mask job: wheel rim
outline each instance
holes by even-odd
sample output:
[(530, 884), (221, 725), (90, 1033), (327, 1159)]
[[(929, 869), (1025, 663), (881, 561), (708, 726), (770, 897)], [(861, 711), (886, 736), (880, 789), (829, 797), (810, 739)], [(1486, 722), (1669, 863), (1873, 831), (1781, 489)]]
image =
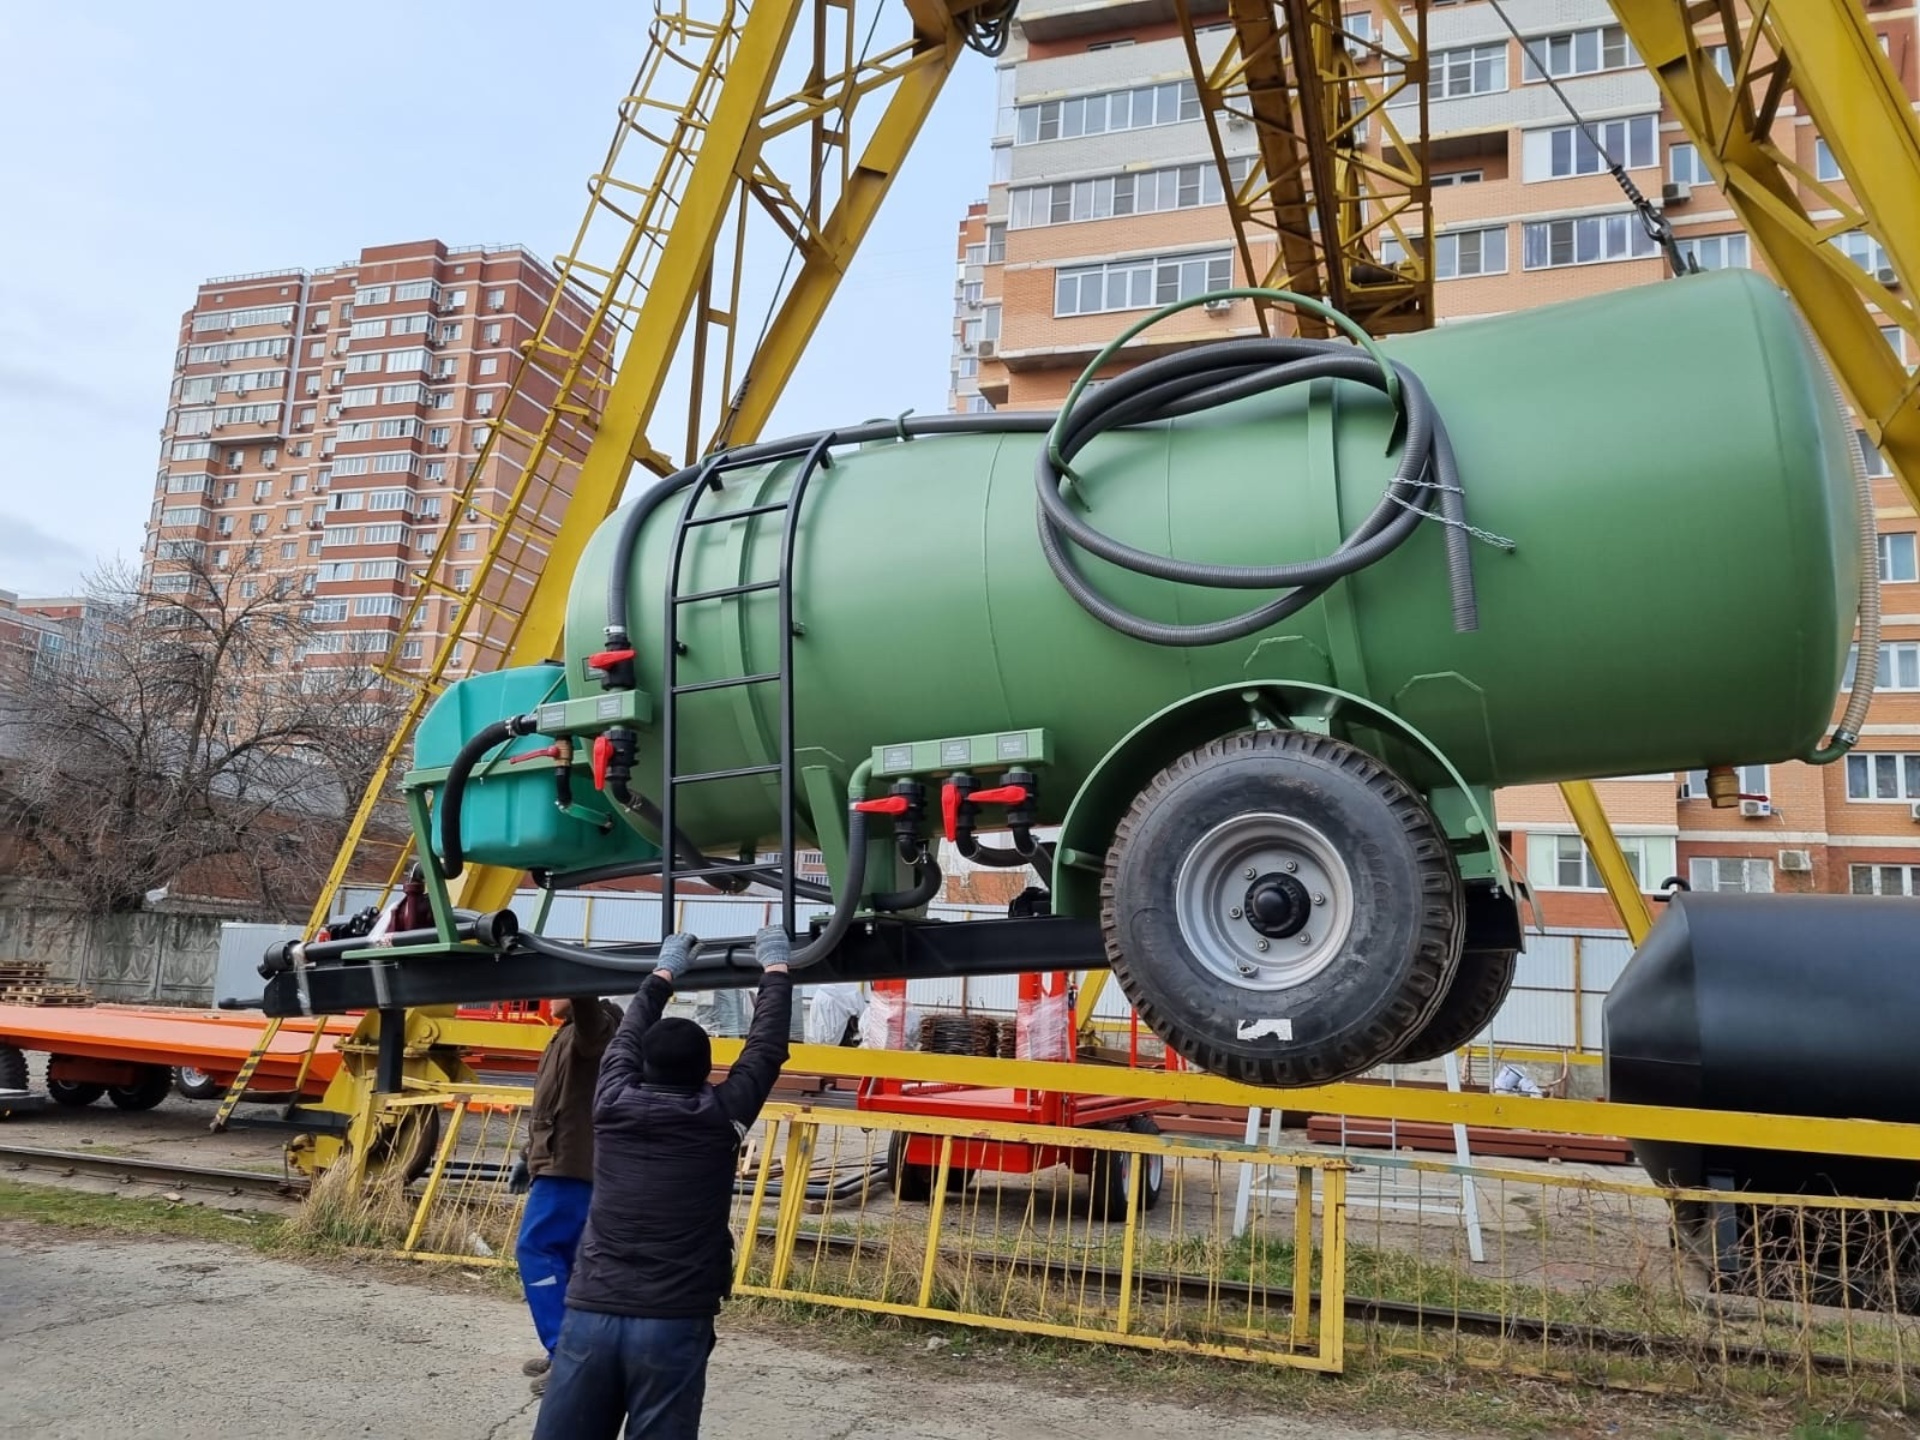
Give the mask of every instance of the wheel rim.
[(198, 1088), (203, 1087), (211, 1083), (211, 1078), (206, 1072), (190, 1067), (182, 1067), (178, 1071), (178, 1077), (183, 1084), (190, 1088)]
[(1348, 868), (1335, 847), (1317, 829), (1287, 814), (1256, 812), (1230, 818), (1203, 836), (1184, 857), (1175, 885), (1176, 919), (1186, 945), (1206, 969), (1240, 988), (1265, 992), (1287, 990), (1309, 981), (1334, 961), (1348, 938), (1354, 919), (1353, 883)]

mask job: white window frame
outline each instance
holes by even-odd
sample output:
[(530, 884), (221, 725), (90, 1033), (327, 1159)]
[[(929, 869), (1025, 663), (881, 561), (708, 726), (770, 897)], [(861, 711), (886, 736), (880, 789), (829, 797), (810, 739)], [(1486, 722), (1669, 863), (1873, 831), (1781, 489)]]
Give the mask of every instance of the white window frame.
[[(1522, 269), (1532, 271), (1626, 262), (1658, 256), (1658, 246), (1646, 233), (1637, 215), (1629, 211), (1604, 215), (1526, 222), (1522, 230)], [(1552, 232), (1562, 226), (1567, 227), (1573, 258), (1559, 262), (1551, 258), (1557, 239)], [(1534, 264), (1531, 258), (1533, 237), (1544, 232), (1546, 260)], [(1581, 258), (1582, 250), (1592, 236), (1592, 249), (1586, 258)], [(1623, 240), (1625, 249), (1616, 253), (1614, 247)]]
[[(1849, 893), (1856, 895), (1920, 896), (1920, 866), (1894, 863), (1855, 863), (1849, 865)], [(1893, 884), (1893, 888), (1888, 888), (1889, 879)]]
[(1905, 751), (1875, 751), (1856, 749), (1845, 758), (1847, 803), (1868, 804), (1909, 804), (1920, 799), (1920, 753)]
[(1920, 582), (1920, 542), (1912, 531), (1887, 531), (1879, 535), (1879, 580), (1882, 585)]
[[(1209, 250), (1156, 256), (1144, 259), (1091, 266), (1061, 266), (1055, 270), (1054, 315), (1061, 318), (1156, 308), (1181, 298), (1191, 298), (1185, 285), (1190, 266), (1202, 266), (1202, 288), (1192, 292), (1193, 296), (1232, 286), (1233, 255), (1229, 250)], [(1086, 282), (1097, 276), (1100, 281), (1100, 307), (1086, 307), (1079, 304)], [(1070, 279), (1076, 286), (1075, 308), (1061, 310), (1062, 288)], [(1125, 303), (1116, 303), (1114, 286), (1124, 276)], [(1163, 294), (1170, 288), (1172, 296)]]
[[(1875, 693), (1903, 693), (1920, 692), (1920, 642), (1906, 641), (1892, 641), (1879, 644), (1880, 660)], [(1842, 683), (1842, 690), (1852, 691), (1857, 670), (1859, 645), (1851, 645)]]
[[(1661, 163), (1657, 112), (1593, 121), (1584, 129), (1576, 124), (1527, 130), (1523, 135), (1523, 167), (1525, 181), (1535, 183), (1608, 173), (1607, 156), (1613, 156), (1628, 170), (1657, 168)], [(1598, 148), (1585, 137), (1587, 128), (1598, 134)]]
[[(1774, 864), (1772, 860), (1756, 857), (1698, 856), (1690, 859), (1688, 866), (1689, 889), (1695, 892), (1769, 894), (1774, 892)], [(1728, 867), (1737, 867), (1730, 875)]]
[[(1527, 872), (1531, 888), (1537, 891), (1579, 892), (1584, 893), (1605, 892), (1596, 863), (1577, 832), (1530, 831), (1527, 836)], [(1654, 894), (1660, 883), (1675, 872), (1675, 837), (1650, 834), (1621, 834), (1616, 837), (1641, 893)], [(1580, 866), (1580, 883), (1565, 883), (1566, 866)]]
[(1691, 258), (1701, 270), (1713, 270), (1730, 268), (1750, 268), (1751, 252), (1749, 236), (1743, 230), (1714, 235), (1689, 236), (1675, 241), (1683, 257)]
[[(1639, 67), (1640, 61), (1622, 26), (1608, 25), (1527, 37), (1522, 46), (1522, 84), (1544, 83), (1548, 75), (1560, 79)], [(1591, 63), (1584, 63), (1580, 51), (1590, 47)], [(1546, 61), (1545, 71), (1535, 62), (1536, 55)], [(1611, 48), (1615, 58), (1607, 58)]]

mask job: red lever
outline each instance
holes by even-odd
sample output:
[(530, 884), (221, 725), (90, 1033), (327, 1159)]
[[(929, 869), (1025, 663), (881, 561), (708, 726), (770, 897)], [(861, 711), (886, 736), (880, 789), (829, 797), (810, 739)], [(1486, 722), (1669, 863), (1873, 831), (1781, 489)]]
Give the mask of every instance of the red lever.
[(959, 789), (950, 781), (942, 786), (942, 808), (944, 835), (949, 843), (956, 842), (958, 822), (963, 798)]
[(595, 789), (605, 791), (607, 772), (615, 753), (614, 741), (605, 733), (595, 736), (591, 759), (592, 771)]
[(565, 741), (547, 747), (526, 752), (512, 757), (508, 760), (508, 764), (513, 765), (543, 758), (549, 758), (557, 761), (568, 759), (570, 747)]
[(1009, 785), (997, 788), (974, 791), (969, 798), (976, 804), (1015, 806), (1023, 804), (1029, 799), (1028, 787), (1017, 785)]
[(908, 797), (903, 795), (895, 795), (879, 799), (874, 799), (857, 802), (851, 807), (858, 812), (871, 814), (900, 815), (906, 813), (911, 805)]
[(604, 651), (590, 655), (587, 660), (589, 668), (602, 671), (607, 671), (617, 664), (635, 659), (636, 651), (632, 648)]

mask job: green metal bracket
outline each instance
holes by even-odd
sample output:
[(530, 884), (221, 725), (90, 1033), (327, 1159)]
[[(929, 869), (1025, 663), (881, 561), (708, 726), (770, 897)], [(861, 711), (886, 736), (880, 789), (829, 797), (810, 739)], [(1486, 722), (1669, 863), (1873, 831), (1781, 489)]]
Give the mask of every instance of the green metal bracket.
[(870, 762), (875, 778), (893, 778), (918, 775), (935, 775), (978, 769), (1045, 766), (1051, 762), (1053, 751), (1049, 731), (1036, 728), (882, 745), (874, 749)]

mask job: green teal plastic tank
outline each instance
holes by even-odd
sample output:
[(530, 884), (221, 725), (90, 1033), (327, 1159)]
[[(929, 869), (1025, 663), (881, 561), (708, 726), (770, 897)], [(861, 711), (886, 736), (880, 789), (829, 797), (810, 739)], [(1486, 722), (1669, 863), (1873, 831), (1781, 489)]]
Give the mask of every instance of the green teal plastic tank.
[[(1479, 629), (1454, 630), (1439, 522), (1260, 637), (1199, 649), (1159, 648), (1109, 631), (1074, 603), (1046, 566), (1035, 532), (1034, 435), (989, 433), (876, 444), (842, 453), (812, 481), (803, 506), (795, 570), (797, 746), (849, 769), (877, 745), (1028, 727), (1049, 729), (1056, 754), (1042, 781), (1042, 820), (1058, 820), (1091, 767), (1141, 720), (1195, 692), (1257, 678), (1311, 680), (1369, 697), (1424, 731), (1474, 784), (1503, 785), (1784, 760), (1810, 752), (1828, 724), (1852, 629), (1860, 579), (1852, 434), (1787, 299), (1764, 278), (1735, 270), (1383, 341), (1427, 385), (1457, 449), (1471, 523), (1512, 540), (1512, 552), (1474, 543)], [(1075, 463), (1092, 521), (1124, 542), (1185, 558), (1245, 565), (1304, 559), (1330, 552), (1376, 503), (1388, 478), (1391, 411), (1382, 396), (1344, 382), (1322, 382), (1177, 421), (1101, 437)], [(681, 770), (708, 771), (774, 761), (779, 730), (773, 686), (684, 697)], [(686, 607), (681, 683), (776, 669), (776, 599), (767, 593)], [(715, 589), (776, 574), (778, 514), (705, 527), (688, 547), (681, 592)], [(630, 577), (639, 687), (660, 703), (662, 619), (677, 498), (648, 518)], [(770, 779), (686, 787), (678, 819), (690, 838), (709, 847), (763, 839), (778, 828)], [(1143, 616), (1188, 623), (1239, 613), (1259, 595), (1178, 588), (1080, 557), (1084, 571), (1111, 598)], [(592, 694), (584, 660), (602, 647), (616, 515), (587, 547), (569, 598), (568, 685)], [(792, 462), (727, 475), (725, 509), (778, 500), (796, 467)], [(643, 730), (635, 788), (658, 789), (659, 729)]]

